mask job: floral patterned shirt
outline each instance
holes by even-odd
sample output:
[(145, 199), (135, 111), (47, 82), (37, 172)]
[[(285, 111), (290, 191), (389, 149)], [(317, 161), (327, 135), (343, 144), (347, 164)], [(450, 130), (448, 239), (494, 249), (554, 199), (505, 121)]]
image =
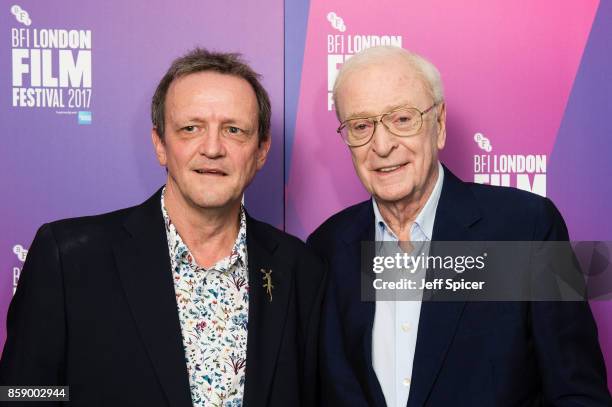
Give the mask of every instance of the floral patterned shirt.
[(246, 219), (243, 207), (240, 213), (240, 228), (230, 256), (222, 259), (209, 269), (200, 267), (179, 235), (166, 210), (164, 202), (165, 187), (161, 196), (162, 211), (165, 224), (175, 291), (193, 405), (199, 407), (207, 406), (238, 407), (242, 405), (245, 377), (247, 342), (248, 302), (249, 298), (246, 238)]

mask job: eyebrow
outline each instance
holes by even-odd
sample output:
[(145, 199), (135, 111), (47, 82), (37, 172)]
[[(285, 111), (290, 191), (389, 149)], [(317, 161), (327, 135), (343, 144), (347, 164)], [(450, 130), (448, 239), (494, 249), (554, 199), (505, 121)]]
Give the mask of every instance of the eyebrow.
[[(219, 117), (219, 123), (223, 125), (234, 124), (243, 126), (247, 126), (251, 125), (245, 120), (242, 120), (237, 118), (227, 117)], [(174, 121), (178, 123), (194, 123), (198, 124), (207, 123), (208, 120), (201, 118), (197, 116), (189, 116), (183, 119), (175, 119)]]
[(382, 113), (374, 114), (372, 112), (364, 111), (359, 111), (352, 114), (348, 116), (345, 120), (349, 120), (357, 118), (364, 118), (376, 116), (384, 114), (392, 111), (401, 107), (408, 106), (412, 105), (408, 102), (404, 102), (402, 103), (391, 105), (389, 105), (384, 108)]

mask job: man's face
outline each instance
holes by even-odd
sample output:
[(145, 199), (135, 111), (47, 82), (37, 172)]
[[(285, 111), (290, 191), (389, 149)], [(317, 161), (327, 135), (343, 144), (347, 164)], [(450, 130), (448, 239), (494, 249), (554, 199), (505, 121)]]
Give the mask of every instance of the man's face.
[[(397, 202), (401, 200), (415, 201), (420, 199), (429, 188), (433, 187), (437, 164), (438, 150), (443, 148), (445, 143), (445, 106), (438, 106), (423, 116), (423, 123), (419, 132), (415, 135), (407, 137), (398, 137), (392, 134), (380, 123), (376, 127), (375, 132), (370, 142), (364, 146), (351, 148), (352, 160), (357, 173), (364, 186), (377, 200), (385, 202)], [(422, 82), (403, 61), (386, 61), (385, 64), (368, 65), (355, 68), (344, 77), (337, 94), (337, 108), (341, 122), (354, 117), (365, 117), (383, 114), (401, 106), (417, 107), (422, 112), (435, 103)]]
[(257, 131), (258, 119), (258, 107), (255, 93), (247, 81), (239, 77), (213, 72), (199, 72), (176, 79), (170, 86), (165, 101), (165, 140), (161, 140), (154, 129), (152, 135), (157, 157), (161, 165), (166, 166), (168, 171), (167, 188), (174, 198), (189, 206), (204, 209), (229, 208), (239, 203), (244, 190), (265, 162), (270, 145), (270, 138), (259, 144)]

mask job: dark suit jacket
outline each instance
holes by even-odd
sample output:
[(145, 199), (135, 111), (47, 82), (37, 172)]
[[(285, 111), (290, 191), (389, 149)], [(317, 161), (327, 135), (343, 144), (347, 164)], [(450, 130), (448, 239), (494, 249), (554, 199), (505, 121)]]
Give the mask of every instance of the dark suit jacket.
[[(422, 302), (408, 406), (530, 406), (534, 405), (593, 406), (612, 405), (606, 383), (606, 373), (597, 337), (596, 326), (587, 303), (577, 302)], [(322, 326), (321, 373), (324, 386), (322, 404), (333, 406), (385, 406), (384, 396), (372, 366), (372, 329), (376, 303), (360, 301), (360, 242), (375, 240), (373, 204), (368, 200), (336, 214), (317, 229), (307, 241), (329, 262), (329, 284), (324, 305)], [(443, 188), (436, 214), (432, 241), (520, 241), (567, 240), (568, 234), (562, 218), (550, 200), (515, 189), (463, 183), (445, 168)]]
[[(41, 227), (32, 243), (7, 319), (7, 340), (0, 364), (0, 384), (5, 385), (69, 385), (71, 406), (161, 406), (184, 407), (192, 405), (165, 230), (158, 192), (142, 205), (103, 215), (54, 222)], [(299, 240), (247, 216), (247, 241), (250, 294), (249, 304), (246, 375), (244, 406), (292, 406), (313, 404), (316, 376), (316, 347), (324, 273), (320, 262)], [(271, 303), (263, 287), (261, 268), (273, 270), (273, 299)]]

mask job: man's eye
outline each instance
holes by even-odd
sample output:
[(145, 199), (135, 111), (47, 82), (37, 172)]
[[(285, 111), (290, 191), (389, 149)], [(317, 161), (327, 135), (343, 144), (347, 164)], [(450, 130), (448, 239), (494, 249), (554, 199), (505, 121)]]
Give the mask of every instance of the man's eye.
[(407, 129), (411, 128), (415, 125), (415, 121), (413, 116), (406, 114), (400, 114), (393, 117), (391, 117), (391, 125), (399, 129)]
[(183, 127), (181, 130), (187, 133), (194, 133), (197, 129), (197, 127), (193, 125), (190, 125)]
[(414, 115), (408, 112), (396, 112), (396, 113), (389, 115), (388, 119), (392, 122), (395, 123), (406, 123), (412, 121), (414, 117)]
[(226, 127), (225, 128), (225, 133), (232, 136), (241, 136), (246, 135), (246, 131), (242, 129), (235, 126), (228, 126)]
[(370, 122), (366, 120), (358, 120), (360, 121), (351, 122), (349, 125), (350, 130), (354, 131), (355, 132), (363, 132), (369, 130), (371, 127), (371, 122)]

